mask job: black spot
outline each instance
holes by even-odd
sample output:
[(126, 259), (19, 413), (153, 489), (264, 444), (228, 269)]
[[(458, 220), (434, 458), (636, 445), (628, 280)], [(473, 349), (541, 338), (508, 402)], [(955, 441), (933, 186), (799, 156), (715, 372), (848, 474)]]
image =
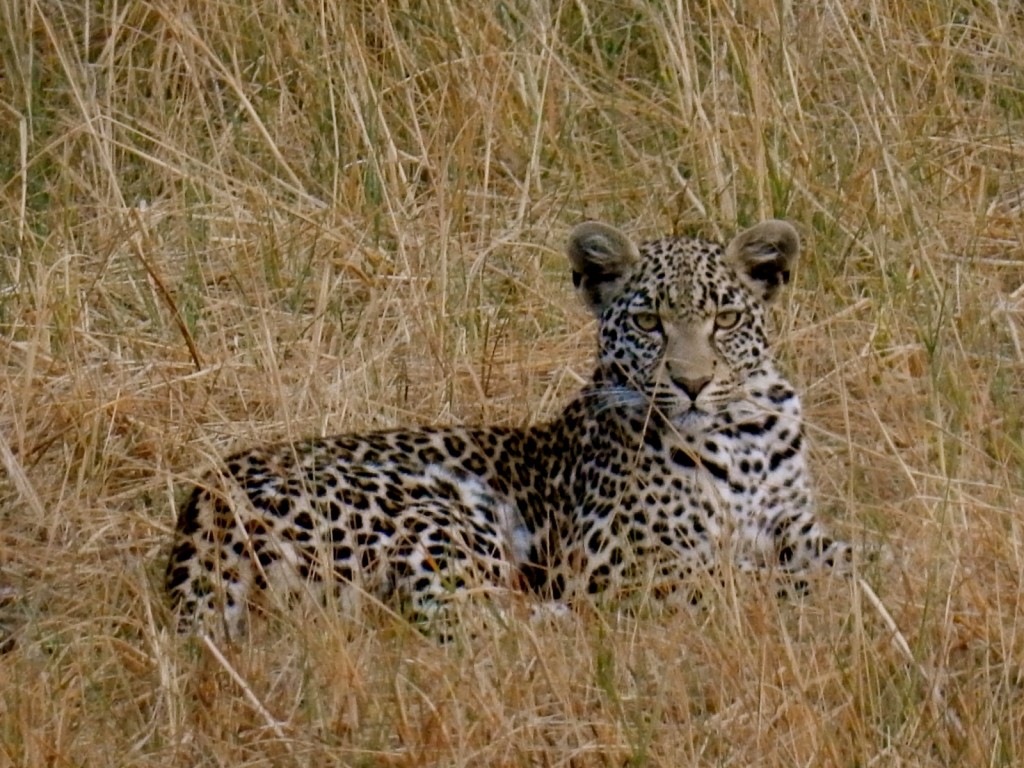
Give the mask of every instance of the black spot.
[(301, 563), (298, 567), (298, 572), (301, 578), (308, 581), (317, 582), (321, 581), (321, 578), (319, 570), (313, 563)]
[(300, 543), (304, 543), (308, 542), (313, 538), (309, 531), (303, 529), (287, 528), (282, 533), (282, 537), (287, 540)]
[(453, 549), (450, 543), (439, 543), (437, 544), (433, 544), (427, 547), (427, 551), (430, 556), (436, 560), (439, 560), (453, 553)]
[(440, 464), (444, 463), (446, 459), (446, 456), (436, 448), (432, 446), (428, 446), (419, 450), (418, 455), (419, 460), (427, 465)]
[(390, 517), (394, 517), (400, 514), (405, 507), (404, 503), (398, 503), (386, 498), (379, 498), (377, 501), (377, 505), (383, 514)]
[(177, 523), (177, 527), (180, 532), (187, 536), (193, 535), (199, 531), (199, 522), (198, 524), (199, 512), (198, 507), (200, 498), (203, 493), (201, 489), (196, 487), (190, 495), (187, 504), (181, 512)]
[(285, 517), (290, 513), (291, 507), (291, 500), (287, 497), (280, 497), (271, 501), (266, 504), (267, 510), (273, 515), (277, 517)]
[(379, 487), (374, 475), (366, 473), (352, 472), (351, 484), (358, 490), (370, 495), (376, 495), (379, 491)]
[(178, 567), (168, 570), (166, 581), (167, 590), (174, 590), (187, 581), (189, 577), (189, 570), (184, 567)]
[(247, 535), (251, 538), (264, 537), (267, 533), (267, 529), (264, 524), (257, 520), (251, 520), (246, 522), (243, 527)]
[[(550, 581), (551, 594), (551, 598), (556, 600), (561, 598), (564, 593), (566, 588), (565, 583), (565, 578), (563, 574), (559, 573)], [(537, 580), (538, 589), (544, 586), (543, 581)], [(535, 583), (531, 579), (531, 585)]]
[(739, 433), (757, 435), (772, 430), (776, 425), (779, 419), (774, 415), (769, 415), (764, 422), (749, 422), (738, 425), (738, 429)]
[(364, 570), (369, 570), (377, 561), (377, 553), (371, 549), (362, 549), (359, 554), (359, 559), (360, 567)]
[(350, 488), (344, 488), (341, 493), (341, 499), (343, 503), (357, 510), (366, 510), (370, 506), (368, 497), (364, 494)]
[(346, 539), (346, 533), (342, 528), (333, 527), (329, 529), (327, 536), (328, 541), (333, 545), (342, 542)]
[(782, 463), (794, 457), (799, 452), (799, 439), (796, 439), (782, 450), (772, 453), (769, 458), (769, 472), (773, 471), (779, 467)]
[(466, 447), (465, 441), (455, 435), (445, 435), (444, 442), (445, 449), (451, 457), (456, 458), (460, 456), (464, 451)]
[(376, 545), (379, 540), (379, 535), (374, 533), (367, 533), (361, 532), (356, 535), (356, 547), (370, 547)]
[(275, 562), (278, 558), (277, 554), (273, 551), (265, 549), (261, 549), (257, 555), (257, 561), (261, 567), (266, 568)]
[(192, 542), (187, 540), (181, 540), (175, 547), (171, 557), (171, 562), (178, 564), (183, 563), (191, 559), (197, 554), (197, 550)]
[(194, 597), (202, 598), (213, 593), (214, 587), (211, 581), (203, 577), (199, 577), (190, 581), (190, 590), (193, 594)]
[(679, 448), (673, 448), (670, 455), (673, 463), (680, 467), (688, 469), (697, 467), (695, 461), (688, 452)]
[(464, 461), (465, 468), (470, 472), (477, 475), (481, 475), (485, 474), (487, 467), (485, 460), (477, 453), (471, 453)]
[(644, 443), (654, 451), (662, 451), (663, 443), (660, 435), (658, 431), (653, 429), (648, 429), (644, 434)]
[(396, 529), (393, 519), (386, 517), (374, 517), (372, 523), (372, 529), (375, 533), (388, 535), (389, 536), (394, 534)]
[(594, 569), (588, 585), (588, 592), (591, 594), (597, 594), (603, 589), (607, 582), (610, 571), (608, 564), (603, 564)]
[(715, 478), (719, 480), (724, 481), (728, 479), (728, 472), (726, 467), (706, 459), (702, 462), (702, 466)]

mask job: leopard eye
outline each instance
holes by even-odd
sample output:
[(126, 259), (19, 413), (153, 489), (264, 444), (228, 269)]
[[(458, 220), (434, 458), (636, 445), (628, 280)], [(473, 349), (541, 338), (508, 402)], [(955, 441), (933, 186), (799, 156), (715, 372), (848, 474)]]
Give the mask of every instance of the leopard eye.
[(718, 313), (715, 318), (715, 327), (720, 330), (728, 330), (736, 326), (739, 321), (740, 317), (739, 311), (733, 310), (725, 310)]
[(657, 313), (651, 312), (639, 312), (633, 315), (633, 320), (636, 326), (641, 330), (645, 332), (652, 332), (661, 328), (661, 323), (660, 318)]

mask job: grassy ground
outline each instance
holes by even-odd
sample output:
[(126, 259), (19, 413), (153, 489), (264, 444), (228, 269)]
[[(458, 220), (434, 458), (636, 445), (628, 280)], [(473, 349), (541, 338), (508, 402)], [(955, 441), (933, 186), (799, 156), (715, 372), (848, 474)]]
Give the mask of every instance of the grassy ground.
[[(0, 0), (0, 640), (0, 765), (25, 766), (536, 766), (1009, 766), (1024, 763), (1024, 501), (1024, 249), (1024, 18), (1011, 2), (589, 2), (206, 3)], [(842, 536), (887, 548), (893, 558), (850, 582), (798, 605), (775, 605), (741, 582), (698, 614), (631, 618), (585, 612), (562, 623), (490, 627), (440, 647), (387, 616), (283, 618), (252, 646), (215, 651), (171, 636), (159, 580), (181, 488), (219, 454), (256, 441), (399, 424), (465, 422), (518, 424), (552, 417), (588, 374), (594, 328), (573, 297), (561, 249), (569, 228), (584, 218), (603, 218), (640, 237), (680, 231), (719, 236), (770, 215), (798, 223), (808, 251), (778, 314), (779, 354), (805, 394), (821, 508)]]

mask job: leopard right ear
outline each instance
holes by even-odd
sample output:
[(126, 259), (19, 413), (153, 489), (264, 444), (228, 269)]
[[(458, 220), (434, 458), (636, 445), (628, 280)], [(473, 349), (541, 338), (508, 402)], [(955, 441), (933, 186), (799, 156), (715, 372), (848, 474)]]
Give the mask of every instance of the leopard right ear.
[(569, 239), (567, 253), (572, 269), (573, 282), (592, 311), (599, 315), (610, 300), (616, 296), (625, 280), (639, 261), (639, 251), (631, 239), (614, 227), (600, 222), (590, 221), (574, 227)]
[(741, 279), (748, 284), (763, 301), (769, 302), (774, 299), (780, 287), (789, 282), (791, 270), (799, 255), (800, 249), (800, 240), (796, 229), (788, 222), (780, 220), (769, 220), (751, 227), (738, 235), (726, 246), (726, 258), (732, 263)]

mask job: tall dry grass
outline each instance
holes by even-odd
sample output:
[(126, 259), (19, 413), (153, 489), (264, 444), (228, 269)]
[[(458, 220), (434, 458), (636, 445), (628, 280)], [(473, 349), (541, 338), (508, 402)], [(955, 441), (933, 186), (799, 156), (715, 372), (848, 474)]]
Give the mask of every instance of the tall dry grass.
[[(1024, 377), (1024, 141), (1024, 19), (1013, 3), (952, 1), (558, 2), (227, 3), (0, 0), (0, 461), (0, 642), (0, 764), (16, 766), (110, 765), (1009, 766), (1024, 762), (1024, 621), (1021, 616)], [(257, 441), (400, 424), (459, 421), (517, 424), (552, 417), (589, 372), (593, 327), (574, 301), (560, 250), (568, 229), (586, 216), (611, 221), (640, 237), (680, 231), (719, 236), (770, 215), (798, 222), (808, 250), (778, 317), (780, 357), (804, 390), (822, 509), (842, 535), (892, 553), (853, 582), (797, 605), (775, 605), (741, 581), (694, 615), (624, 617), (586, 611), (563, 622), (489, 627), (442, 646), (388, 617), (281, 617), (252, 645), (215, 651), (170, 635), (159, 580), (180, 489), (224, 451)]]

